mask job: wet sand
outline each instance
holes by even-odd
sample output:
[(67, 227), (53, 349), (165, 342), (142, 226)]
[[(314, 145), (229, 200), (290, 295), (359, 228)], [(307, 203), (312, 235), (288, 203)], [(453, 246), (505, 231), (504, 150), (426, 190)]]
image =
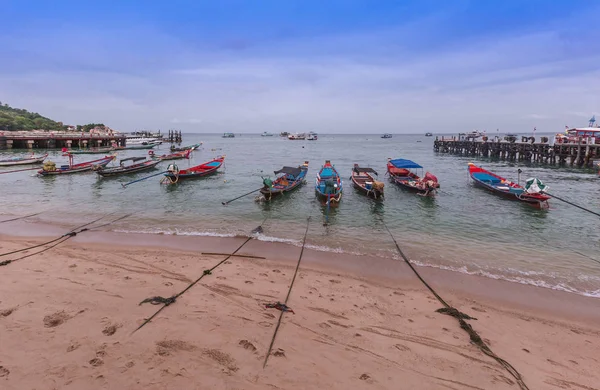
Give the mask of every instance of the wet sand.
[[(244, 238), (184, 237), (85, 232), (53, 249), (0, 268), (0, 387), (8, 389), (196, 389), (207, 388), (230, 389), (389, 389), (408, 388), (431, 389), (514, 389), (519, 388), (506, 370), (471, 343), (454, 318), (436, 312), (441, 306), (402, 261), (307, 250), (288, 305), (296, 312), (285, 314), (266, 369), (261, 368), (280, 312), (263, 305), (285, 299), (301, 248), (252, 240), (238, 252), (267, 259), (232, 258), (203, 279), (138, 332), (131, 333), (161, 306), (137, 305), (146, 298), (158, 295), (169, 298), (225, 257), (202, 255), (203, 251), (229, 253), (243, 243)], [(522, 375), (530, 389), (599, 389), (600, 299), (423, 267), (419, 271), (447, 302), (477, 319), (468, 321), (496, 354), (511, 363)], [(39, 227), (17, 223), (0, 225), (0, 253), (39, 243), (64, 232), (64, 228)]]

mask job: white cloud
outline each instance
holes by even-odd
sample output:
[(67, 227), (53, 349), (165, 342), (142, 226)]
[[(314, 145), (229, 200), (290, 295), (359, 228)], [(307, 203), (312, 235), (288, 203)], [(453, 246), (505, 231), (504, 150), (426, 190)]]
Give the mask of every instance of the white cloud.
[[(562, 31), (544, 31), (521, 35), (471, 40), (441, 50), (415, 50), (416, 44), (409, 42), (433, 20), (440, 22), (438, 15), (401, 28), (282, 42), (275, 44), (254, 45), (242, 51), (216, 53), (203, 47), (197, 48), (157, 31), (145, 29), (129, 34), (125, 31), (98, 38), (92, 30), (87, 34), (95, 39), (77, 39), (71, 43), (85, 46), (81, 51), (54, 46), (44, 49), (35, 46), (45, 59), (55, 59), (47, 69), (36, 66), (0, 73), (0, 100), (36, 111), (66, 123), (104, 122), (115, 128), (127, 131), (142, 128), (168, 128), (176, 125), (187, 131), (221, 131), (252, 132), (313, 129), (323, 132), (456, 132), (474, 128), (518, 131), (536, 126), (547, 131), (561, 129), (566, 122), (578, 125), (600, 109), (597, 63), (600, 58), (591, 52), (577, 59), (564, 55), (571, 50)], [(35, 45), (29, 41), (20, 40), (11, 46)], [(439, 24), (429, 34), (439, 34), (444, 28)], [(141, 47), (142, 40), (156, 44)], [(68, 39), (60, 34), (52, 39)], [(69, 62), (61, 65), (60, 57)], [(92, 53), (100, 53), (94, 61)]]

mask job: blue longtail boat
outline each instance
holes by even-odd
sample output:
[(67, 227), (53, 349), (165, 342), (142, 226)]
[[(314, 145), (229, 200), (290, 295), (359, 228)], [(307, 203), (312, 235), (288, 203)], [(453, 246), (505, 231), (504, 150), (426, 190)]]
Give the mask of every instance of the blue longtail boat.
[(469, 162), (468, 167), (469, 174), (476, 185), (496, 194), (508, 199), (524, 202), (540, 208), (549, 206), (547, 201), (551, 198), (542, 191), (548, 188), (536, 178), (528, 179), (525, 187), (511, 181), (475, 165)]
[(343, 184), (340, 176), (334, 166), (330, 162), (328, 159), (325, 163), (317, 175), (315, 188), (317, 197), (321, 200), (325, 201), (328, 206), (338, 204), (342, 197)]
[(291, 167), (285, 166), (281, 169), (273, 172), (279, 177), (272, 181), (267, 178), (263, 179), (264, 186), (260, 191), (267, 201), (283, 193), (292, 191), (300, 187), (304, 183), (308, 168), (308, 161), (305, 161), (305, 163), (298, 167)]

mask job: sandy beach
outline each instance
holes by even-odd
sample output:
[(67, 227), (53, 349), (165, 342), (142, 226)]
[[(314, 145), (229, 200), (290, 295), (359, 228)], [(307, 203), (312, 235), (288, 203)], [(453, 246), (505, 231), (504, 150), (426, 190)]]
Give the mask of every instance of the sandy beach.
[[(44, 253), (0, 267), (0, 387), (4, 389), (466, 389), (519, 389), (514, 379), (502, 366), (474, 346), (455, 318), (435, 312), (442, 306), (400, 260), (306, 251), (288, 303), (295, 313), (285, 313), (266, 368), (264, 361), (280, 312), (264, 306), (285, 299), (301, 248), (252, 240), (238, 253), (266, 259), (233, 257), (200, 281), (138, 332), (131, 333), (161, 306), (138, 303), (152, 296), (169, 297), (179, 292), (226, 256), (202, 254), (208, 252), (230, 253), (243, 243), (244, 238), (182, 237), (86, 232)], [(495, 353), (518, 369), (529, 389), (599, 389), (600, 299), (422, 267), (418, 270), (447, 302), (478, 320), (468, 321)], [(39, 227), (37, 238), (22, 234), (24, 224), (0, 228), (0, 253), (42, 243), (65, 229)]]

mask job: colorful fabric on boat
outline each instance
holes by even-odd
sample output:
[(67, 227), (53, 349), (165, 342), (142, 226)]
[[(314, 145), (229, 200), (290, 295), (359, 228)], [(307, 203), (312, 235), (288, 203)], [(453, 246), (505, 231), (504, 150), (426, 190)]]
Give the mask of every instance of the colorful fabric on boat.
[(540, 193), (547, 190), (548, 188), (549, 187), (542, 183), (542, 181), (536, 178), (531, 178), (526, 180), (525, 188), (526, 192), (530, 194), (535, 194)]

